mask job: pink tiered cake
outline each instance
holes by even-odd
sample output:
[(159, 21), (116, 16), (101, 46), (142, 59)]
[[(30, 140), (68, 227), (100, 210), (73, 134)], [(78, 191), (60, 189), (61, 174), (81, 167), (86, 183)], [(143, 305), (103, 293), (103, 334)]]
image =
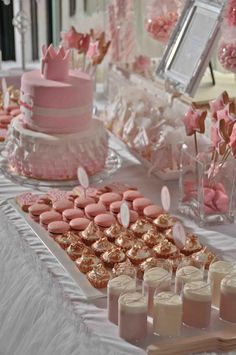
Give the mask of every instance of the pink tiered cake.
[(93, 101), (93, 83), (88, 74), (78, 70), (69, 70), (69, 52), (61, 48), (57, 52), (51, 44), (47, 50), (44, 46), (41, 71), (37, 70), (24, 73), (21, 80), (21, 115), (12, 121), (7, 140), (6, 149), (10, 165), (19, 174), (41, 179), (56, 180), (75, 179), (78, 165), (82, 165), (87, 171), (91, 175), (101, 170), (104, 166), (107, 154), (108, 136), (102, 122), (92, 117)]

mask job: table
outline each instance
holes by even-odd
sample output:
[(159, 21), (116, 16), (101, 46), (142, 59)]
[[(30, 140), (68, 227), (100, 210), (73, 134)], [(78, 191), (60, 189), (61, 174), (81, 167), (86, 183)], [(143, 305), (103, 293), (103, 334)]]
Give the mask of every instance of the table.
[[(106, 320), (106, 305), (104, 299), (91, 302), (85, 300), (82, 293), (70, 277), (37, 239), (24, 222), (3, 200), (28, 189), (26, 187), (15, 185), (0, 174), (0, 290), (0, 355), (100, 355), (127, 355), (144, 355), (148, 341), (139, 346), (127, 343), (117, 336), (117, 327)], [(163, 182), (153, 176), (147, 177), (147, 170), (128, 152), (116, 142), (112, 141), (111, 145), (123, 159), (122, 167), (110, 178), (106, 182), (117, 180), (130, 183), (137, 186), (145, 195), (156, 202), (160, 202), (159, 195)], [(211, 245), (212, 249), (228, 260), (235, 260), (236, 252), (236, 246), (235, 225), (220, 226), (204, 230), (198, 227), (192, 221), (183, 220), (200, 235), (204, 244)], [(178, 182), (169, 182), (168, 186), (170, 190), (172, 199), (172, 210), (176, 211), (178, 194)]]

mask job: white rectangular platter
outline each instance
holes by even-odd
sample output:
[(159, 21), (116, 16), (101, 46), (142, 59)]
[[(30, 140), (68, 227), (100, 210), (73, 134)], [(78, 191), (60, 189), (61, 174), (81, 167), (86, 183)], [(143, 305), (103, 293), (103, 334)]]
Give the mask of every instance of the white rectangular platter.
[(48, 250), (57, 260), (60, 265), (67, 271), (71, 278), (72, 278), (82, 291), (86, 299), (89, 300), (105, 297), (107, 293), (105, 289), (97, 289), (92, 286), (89, 282), (84, 274), (80, 272), (73, 261), (69, 257), (63, 249), (48, 235), (47, 231), (36, 222), (31, 219), (29, 215), (22, 210), (15, 201), (14, 199), (9, 199), (8, 202), (22, 217), (31, 230), (34, 232), (36, 238), (38, 238)]

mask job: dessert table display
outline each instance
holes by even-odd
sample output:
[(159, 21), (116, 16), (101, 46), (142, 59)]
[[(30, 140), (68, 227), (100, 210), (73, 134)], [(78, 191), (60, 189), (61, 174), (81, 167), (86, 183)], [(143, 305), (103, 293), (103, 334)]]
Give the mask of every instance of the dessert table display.
[[(18, 186), (1, 176), (1, 224), (2, 228), (0, 233), (1, 241), (1, 261), (3, 273), (1, 291), (1, 314), (7, 321), (2, 323), (1, 334), (1, 345), (5, 354), (23, 353), (27, 354), (38, 353), (50, 354), (56, 351), (65, 354), (81, 353), (86, 354), (93, 354), (96, 348), (96, 354), (112, 353), (123, 354), (144, 354), (148, 345), (154, 344), (157, 337), (149, 334), (145, 340), (136, 344), (127, 342), (118, 337), (118, 328), (107, 320), (106, 298), (90, 301), (86, 300), (81, 290), (45, 247), (35, 236), (21, 216), (3, 201), (7, 198), (14, 197), (28, 188), (22, 186)], [(137, 186), (142, 193), (156, 203), (160, 205), (160, 194), (162, 182), (153, 176), (147, 177), (145, 168), (128, 152), (113, 141), (112, 146), (121, 156), (123, 161), (122, 168), (104, 182), (107, 183), (118, 180)], [(231, 261), (235, 260), (236, 245), (234, 234), (234, 225), (225, 225), (203, 230), (187, 219), (181, 217), (184, 224), (199, 236), (201, 243), (210, 247), (220, 259)], [(177, 186), (174, 181), (168, 184), (172, 199), (171, 210), (176, 211), (178, 199)], [(12, 335), (10, 342), (6, 335), (9, 331)], [(6, 308), (6, 304), (12, 305)], [(22, 323), (22, 328), (18, 326)]]

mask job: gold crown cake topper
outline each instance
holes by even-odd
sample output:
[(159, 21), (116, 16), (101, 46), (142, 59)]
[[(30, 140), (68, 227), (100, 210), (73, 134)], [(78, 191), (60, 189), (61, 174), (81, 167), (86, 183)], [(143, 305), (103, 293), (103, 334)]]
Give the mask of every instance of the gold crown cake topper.
[(69, 71), (70, 50), (66, 50), (62, 47), (60, 47), (57, 51), (52, 44), (48, 47), (47, 49), (45, 45), (42, 46), (42, 60), (41, 73), (45, 79), (60, 81), (63, 81), (67, 79)]

